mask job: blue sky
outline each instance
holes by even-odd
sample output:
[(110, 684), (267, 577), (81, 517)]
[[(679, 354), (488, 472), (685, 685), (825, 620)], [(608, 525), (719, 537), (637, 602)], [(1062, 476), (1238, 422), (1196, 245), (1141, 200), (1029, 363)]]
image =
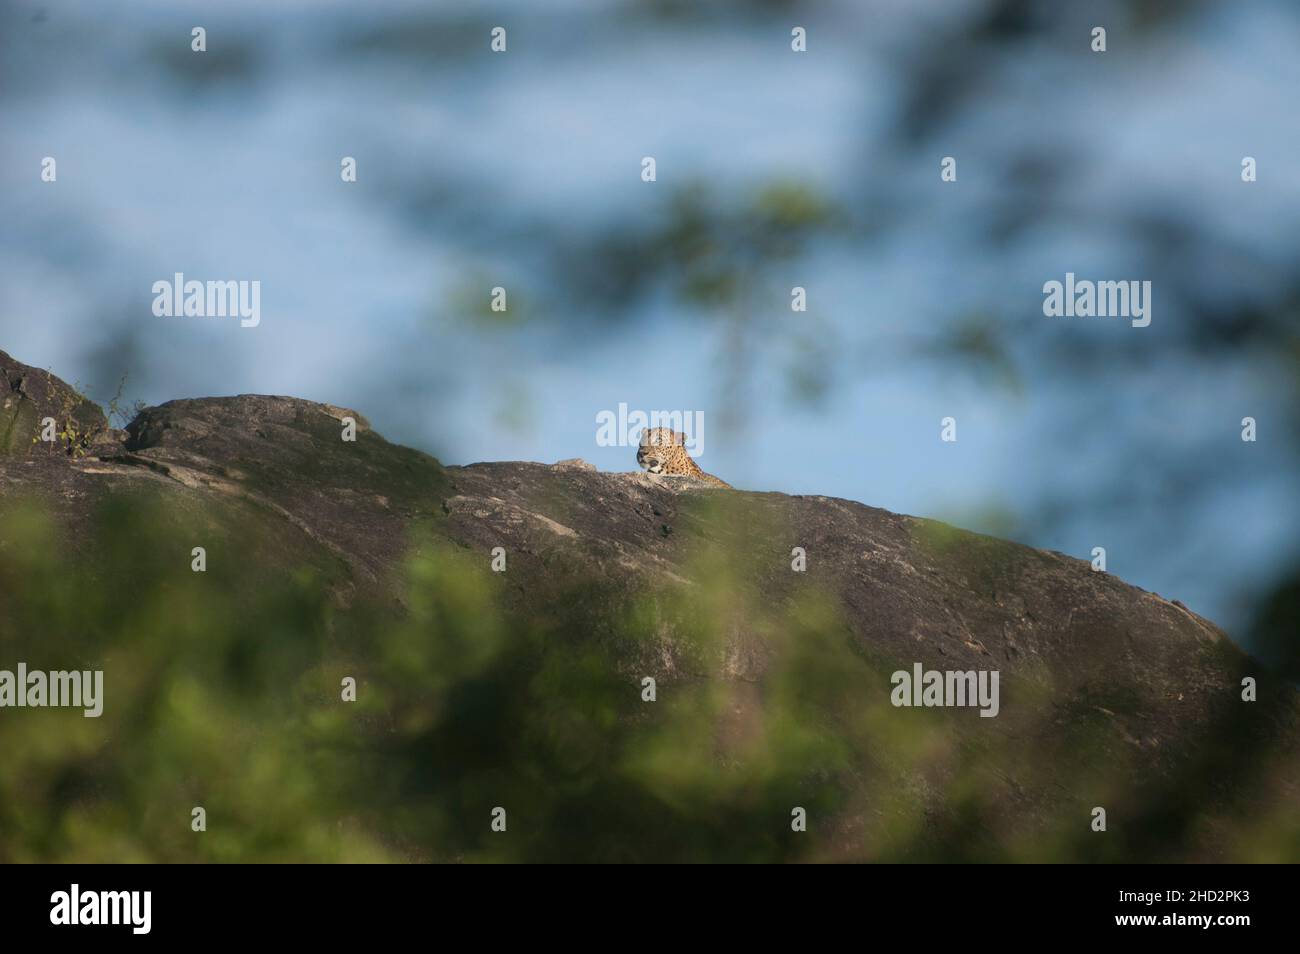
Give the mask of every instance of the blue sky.
[[(788, 14), (658, 21), (630, 3), (496, 4), (463, 16), (455, 5), (238, 2), (215, 5), (149, 2), (118, 9), (16, 2), (6, 15), (6, 97), (0, 103), (0, 348), (108, 397), (124, 371), (130, 396), (152, 403), (176, 397), (252, 392), (289, 394), (356, 407), (385, 435), (451, 462), (582, 457), (607, 470), (634, 469), (633, 449), (596, 446), (596, 414), (616, 407), (703, 411), (709, 431), (703, 466), (741, 488), (846, 497), (1086, 556), (1104, 544), (1112, 572), (1239, 629), (1258, 595), (1296, 554), (1295, 435), (1281, 436), (1296, 395), (1285, 364), (1266, 354), (1189, 354), (1175, 346), (1195, 319), (1188, 303), (1224, 298), (1276, 302), (1300, 246), (1300, 127), (1287, 121), (1300, 80), (1295, 11), (1263, 1), (1204, 11), (1150, 33), (1113, 15), (1110, 51), (1100, 57), (1052, 38), (1026, 41), (994, 60), (972, 102), (918, 142), (896, 133), (910, 57), (938, 32), (958, 29), (978, 3), (829, 3)], [(747, 290), (741, 385), (726, 387), (736, 334), (728, 319), (659, 287), (623, 306), (557, 292), (554, 249), (659, 222), (674, 191), (700, 181), (723, 209), (776, 180), (798, 180), (844, 214), (849, 228), (765, 269)], [(1153, 327), (1044, 319), (1041, 284), (1069, 271), (1088, 277), (1155, 281)], [(151, 315), (151, 284), (180, 270), (192, 278), (261, 280), (263, 320), (257, 329)], [(1020, 379), (1010, 388), (954, 363), (922, 359), (968, 314), (987, 315)], [(187, 80), (190, 27), (205, 24), (212, 53), (237, 42), (250, 51), (243, 71)], [(1202, 239), (1166, 260), (1133, 229), (1141, 217), (1170, 217)], [(1214, 468), (1212, 487), (1188, 499), (1169, 497), (1144, 463)], [(989, 236), (1027, 194), (1026, 153), (1042, 162), (1046, 200), (1009, 239)], [(507, 286), (519, 323), (492, 329), (466, 315), (465, 297)], [(826, 390), (817, 401), (793, 397), (787, 378), (799, 346)], [(366, 39), (367, 32), (408, 23), (430, 29), (436, 50)], [(1099, 365), (1046, 359), (1102, 342), (1111, 358)], [(482, 25), (507, 24), (509, 52), (491, 56)], [(789, 52), (792, 17), (809, 28), (809, 53)], [(1258, 156), (1261, 180), (1246, 187), (1238, 176), (1241, 155)], [(1257, 445), (1238, 440), (1244, 413), (1263, 421)], [(790, 286), (809, 288), (809, 312), (789, 311)], [(958, 183), (939, 183), (939, 159), (958, 157)], [(357, 157), (359, 182), (340, 182), (339, 157)], [(939, 420), (958, 418), (958, 443), (939, 441)], [(58, 183), (39, 182), (39, 161), (57, 157)], [(657, 157), (658, 182), (639, 180), (643, 155)]]

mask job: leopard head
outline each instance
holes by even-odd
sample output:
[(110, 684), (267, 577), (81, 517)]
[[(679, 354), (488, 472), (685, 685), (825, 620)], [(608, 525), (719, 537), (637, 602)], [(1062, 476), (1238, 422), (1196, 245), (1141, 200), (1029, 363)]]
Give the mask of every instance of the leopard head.
[(647, 428), (642, 431), (637, 456), (637, 463), (651, 474), (660, 474), (665, 471), (671, 455), (684, 452), (671, 449), (684, 447), (685, 435), (667, 428)]

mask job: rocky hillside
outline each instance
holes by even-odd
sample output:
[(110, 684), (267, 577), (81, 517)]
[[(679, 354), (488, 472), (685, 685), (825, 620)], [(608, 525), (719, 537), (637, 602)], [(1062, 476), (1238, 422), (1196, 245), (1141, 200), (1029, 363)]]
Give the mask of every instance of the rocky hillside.
[[(0, 601), (0, 666), (103, 667), (116, 736), (69, 724), (66, 760), (35, 744), (39, 713), (0, 709), (0, 738), (30, 758), (0, 777), (0, 826), (25, 830), (0, 859), (120, 858), (213, 859), (217, 840), (188, 843), (190, 802), (225, 802), (225, 857), (260, 859), (893, 860), (1300, 860), (1300, 707), (1293, 689), (1268, 677), (1210, 621), (1075, 559), (834, 498), (719, 490), (639, 473), (601, 473), (582, 461), (451, 465), (384, 440), (358, 412), (288, 397), (254, 396), (178, 400), (144, 410), (122, 431), (60, 380), (0, 353), (0, 586), (32, 588), (32, 575), (59, 574), (91, 610), (42, 616), (55, 596)], [(197, 716), (160, 711), (183, 687), (210, 699), (237, 738), (293, 737), (254, 771), (268, 788), (302, 785), (301, 813), (292, 824), (256, 815), (266, 790), (192, 764), (177, 770)], [(922, 670), (998, 672), (999, 710), (892, 706), (892, 673)], [(194, 620), (151, 643), (130, 620), (147, 612)], [(148, 777), (182, 774), (146, 795), (119, 771), (125, 759)], [(331, 771), (355, 778), (324, 783), (303, 752), (352, 761)], [(153, 713), (143, 729), (114, 707), (114, 695)], [(513, 798), (507, 832), (490, 830), (489, 810)], [(338, 682), (353, 672), (361, 685), (356, 703), (338, 701)], [(158, 682), (114, 670), (114, 657), (133, 659)], [(49, 555), (38, 572), (23, 534), (36, 534)], [(92, 834), (96, 849), (81, 852), (69, 819)], [(209, 570), (193, 572), (192, 547), (203, 546)], [(1243, 701), (1243, 677), (1257, 679), (1258, 701)], [(184, 823), (173, 833), (158, 818), (174, 810)], [(35, 441), (50, 416), (60, 437)], [(802, 807), (808, 830), (790, 825)], [(290, 685), (265, 685), (270, 670)], [(154, 670), (155, 650), (173, 662)]]

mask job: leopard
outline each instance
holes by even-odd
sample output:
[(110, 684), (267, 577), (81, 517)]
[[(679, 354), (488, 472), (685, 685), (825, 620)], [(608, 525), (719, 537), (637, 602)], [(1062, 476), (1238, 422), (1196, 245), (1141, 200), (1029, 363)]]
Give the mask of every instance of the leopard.
[(719, 488), (734, 489), (731, 485), (717, 477), (703, 471), (690, 456), (685, 447), (685, 435), (669, 428), (646, 428), (642, 432), (637, 453), (637, 463), (651, 474), (662, 476), (686, 476)]

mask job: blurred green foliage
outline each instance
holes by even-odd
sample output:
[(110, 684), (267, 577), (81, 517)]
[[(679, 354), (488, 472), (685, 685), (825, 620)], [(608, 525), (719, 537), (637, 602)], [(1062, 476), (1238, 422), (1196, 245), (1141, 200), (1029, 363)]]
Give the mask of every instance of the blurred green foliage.
[[(0, 667), (104, 669), (103, 717), (86, 719), (78, 708), (0, 710), (0, 862), (534, 861), (1107, 860), (1179, 856), (1209, 829), (1239, 859), (1280, 860), (1300, 855), (1297, 818), (1210, 808), (1198, 789), (1134, 788), (1138, 750), (1116, 746), (1109, 720), (1095, 705), (1123, 708), (1123, 695), (1064, 704), (1043, 683), (1004, 688), (1003, 708), (1030, 715), (981, 721), (974, 711), (895, 709), (888, 702), (889, 672), (911, 662), (872, 658), (854, 641), (837, 605), (808, 582), (780, 601), (768, 600), (745, 549), (700, 545), (682, 582), (616, 593), (584, 581), (581, 567), (555, 567), (561, 591), (520, 601), (482, 555), (447, 544), (430, 522), (414, 532), (400, 587), (403, 606), (351, 592), (343, 567), (325, 563), (283, 568), (260, 558), (257, 522), (174, 507), (143, 493), (106, 502), (84, 534), (71, 538), (37, 506), (5, 506), (0, 522)], [(1109, 836), (1090, 833), (1088, 812), (1095, 803), (1113, 806)], [(187, 540), (208, 542), (208, 570), (192, 573)], [(190, 831), (192, 807), (206, 808), (207, 831)], [(807, 810), (808, 832), (790, 830), (795, 805)], [(1159, 832), (1159, 839), (1125, 832), (1127, 818)], [(507, 832), (490, 830), (491, 810), (507, 809)], [(357, 701), (341, 701), (341, 680), (357, 679)], [(641, 699), (645, 675), (657, 679), (657, 700)], [(1256, 791), (1271, 780), (1262, 761)], [(721, 510), (699, 519), (736, 519)]]

